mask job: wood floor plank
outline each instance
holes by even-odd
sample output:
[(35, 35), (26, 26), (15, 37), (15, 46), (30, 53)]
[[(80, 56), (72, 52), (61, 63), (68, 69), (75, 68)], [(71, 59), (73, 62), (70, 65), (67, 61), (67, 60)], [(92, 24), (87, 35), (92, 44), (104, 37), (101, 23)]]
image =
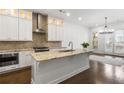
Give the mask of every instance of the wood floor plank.
[(115, 66), (108, 64), (101, 63), (93, 61), (90, 61), (90, 67), (89, 69), (78, 74), (60, 83), (61, 84), (124, 84), (124, 65), (119, 66)]

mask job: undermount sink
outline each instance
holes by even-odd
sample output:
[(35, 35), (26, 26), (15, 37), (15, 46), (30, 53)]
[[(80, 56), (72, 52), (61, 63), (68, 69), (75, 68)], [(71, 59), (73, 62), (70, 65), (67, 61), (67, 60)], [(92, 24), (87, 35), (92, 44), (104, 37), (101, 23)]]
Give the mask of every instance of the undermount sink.
[(76, 50), (72, 50), (68, 49), (70, 50), (61, 50), (58, 52), (71, 52)]

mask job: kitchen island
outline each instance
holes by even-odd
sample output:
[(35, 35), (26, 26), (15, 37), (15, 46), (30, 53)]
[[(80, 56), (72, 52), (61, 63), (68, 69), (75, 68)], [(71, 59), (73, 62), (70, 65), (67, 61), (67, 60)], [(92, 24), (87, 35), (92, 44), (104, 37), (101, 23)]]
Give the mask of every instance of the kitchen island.
[(32, 53), (32, 83), (37, 84), (50, 84), (55, 83), (53, 84), (59, 83), (79, 73), (89, 68), (89, 55), (90, 51), (76, 50), (74, 51), (67, 51), (69, 52), (61, 51), (54, 51), (46, 52)]

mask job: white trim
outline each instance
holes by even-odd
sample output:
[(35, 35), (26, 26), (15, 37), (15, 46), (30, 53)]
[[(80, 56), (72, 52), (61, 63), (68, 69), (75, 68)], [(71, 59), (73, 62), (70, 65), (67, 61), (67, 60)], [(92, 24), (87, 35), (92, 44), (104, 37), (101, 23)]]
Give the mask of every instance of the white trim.
[(74, 71), (73, 72), (59, 78), (52, 81), (48, 82), (48, 84), (57, 84), (75, 75), (83, 71), (88, 69), (89, 67), (89, 65), (86, 66), (81, 68), (80, 68)]

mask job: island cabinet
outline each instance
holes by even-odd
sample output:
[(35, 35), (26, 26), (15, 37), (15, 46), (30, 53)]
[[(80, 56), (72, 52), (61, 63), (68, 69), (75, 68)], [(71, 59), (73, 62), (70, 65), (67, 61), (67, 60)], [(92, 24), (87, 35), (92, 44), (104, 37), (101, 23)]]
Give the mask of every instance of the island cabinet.
[(12, 9), (0, 9), (0, 41), (32, 41), (32, 13), (28, 11), (24, 10)]
[(62, 41), (62, 39), (63, 27), (64, 21), (61, 19), (54, 18), (52, 17), (48, 17), (48, 41)]
[(15, 70), (4, 73), (1, 73), (0, 76), (0, 84), (30, 84), (31, 82), (31, 67), (23, 67), (25, 68), (15, 69)]
[(49, 84), (54, 83), (54, 84), (59, 83), (79, 73), (89, 68), (89, 52), (84, 52), (75, 50), (77, 51), (73, 52), (65, 52), (67, 53), (59, 52), (51, 52), (41, 53), (37, 54), (37, 53), (32, 54), (33, 59), (32, 62), (33, 60), (32, 69), (32, 83), (37, 84), (47, 84), (45, 83)]

